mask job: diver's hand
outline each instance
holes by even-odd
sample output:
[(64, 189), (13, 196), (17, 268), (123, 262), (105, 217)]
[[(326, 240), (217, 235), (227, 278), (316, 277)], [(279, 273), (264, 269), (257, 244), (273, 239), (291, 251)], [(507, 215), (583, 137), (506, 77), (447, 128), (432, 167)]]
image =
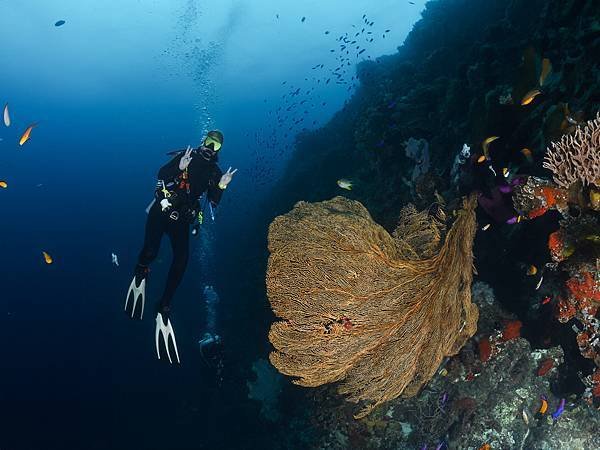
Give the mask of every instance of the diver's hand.
[(227, 188), (228, 185), (231, 181), (233, 176), (237, 171), (238, 169), (233, 170), (233, 172), (231, 167), (229, 167), (229, 168), (225, 174), (223, 174), (218, 184), (219, 188), (223, 190)]
[(188, 146), (184, 154), (181, 158), (179, 162), (179, 169), (183, 171), (184, 170), (188, 167), (193, 157), (192, 154), (192, 150), (191, 146), (188, 145)]
[(161, 200), (160, 203), (161, 207), (163, 212), (167, 210), (172, 207), (172, 205), (169, 201), (169, 200), (165, 198), (166, 199)]

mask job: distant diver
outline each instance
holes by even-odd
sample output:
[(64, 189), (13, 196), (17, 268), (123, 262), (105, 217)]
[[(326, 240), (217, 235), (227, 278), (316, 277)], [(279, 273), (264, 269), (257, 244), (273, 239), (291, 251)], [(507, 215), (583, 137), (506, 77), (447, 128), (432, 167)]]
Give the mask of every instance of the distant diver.
[[(223, 134), (217, 130), (209, 131), (199, 148), (193, 149), (188, 146), (187, 150), (174, 152), (176, 156), (160, 169), (153, 202), (149, 205), (143, 248), (139, 255), (133, 278), (128, 291), (125, 304), (125, 311), (131, 314), (132, 319), (136, 316), (136, 307), (139, 301), (139, 319), (143, 316), (146, 282), (149, 272), (149, 265), (157, 257), (162, 236), (166, 233), (169, 237), (173, 253), (173, 258), (163, 294), (158, 305), (156, 318), (155, 341), (157, 356), (161, 359), (160, 345), (161, 339), (170, 364), (172, 361), (169, 343), (170, 336), (177, 362), (180, 362), (175, 336), (170, 318), (171, 302), (176, 290), (182, 279), (187, 265), (189, 253), (189, 233), (191, 224), (193, 235), (197, 235), (199, 227), (203, 220), (203, 211), (208, 204), (211, 214), (220, 201), (223, 192), (231, 181), (237, 169), (223, 173), (217, 164), (219, 151), (223, 143)], [(206, 193), (203, 207), (200, 206), (200, 198)]]
[(223, 377), (223, 344), (221, 336), (217, 333), (217, 309), (219, 302), (219, 298), (213, 286), (207, 285), (204, 289), (204, 295), (206, 306), (206, 326), (205, 331), (198, 343), (200, 354), (203, 360), (207, 366), (215, 371), (217, 385), (221, 385)]

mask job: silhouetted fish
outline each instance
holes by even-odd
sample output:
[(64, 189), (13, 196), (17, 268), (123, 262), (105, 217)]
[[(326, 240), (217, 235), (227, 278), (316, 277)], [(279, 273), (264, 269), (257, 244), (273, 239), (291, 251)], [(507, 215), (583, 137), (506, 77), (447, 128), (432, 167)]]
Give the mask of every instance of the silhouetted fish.
[(67, 22), (64, 20), (60, 20), (55, 23), (55, 27), (59, 27), (65, 24)]

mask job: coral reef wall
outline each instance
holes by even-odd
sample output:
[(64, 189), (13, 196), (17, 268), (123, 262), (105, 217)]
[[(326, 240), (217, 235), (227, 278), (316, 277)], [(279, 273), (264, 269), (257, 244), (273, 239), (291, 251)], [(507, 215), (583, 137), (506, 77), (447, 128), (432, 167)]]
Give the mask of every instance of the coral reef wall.
[[(476, 148), (488, 135), (504, 136), (495, 159), (510, 159), (506, 154), (527, 146), (532, 150), (534, 158), (541, 159), (548, 143), (558, 135), (559, 103), (563, 102), (588, 119), (594, 115), (593, 109), (599, 100), (597, 59), (590, 56), (600, 52), (599, 31), (593, 0), (546, 1), (542, 0), (444, 0), (428, 2), (421, 21), (416, 24), (397, 54), (361, 64), (357, 69), (361, 87), (356, 94), (328, 125), (319, 130), (301, 135), (297, 143), (297, 150), (275, 199), (279, 213), (286, 211), (298, 200), (314, 201), (332, 197), (336, 192), (335, 180), (342, 177), (355, 179), (356, 188), (351, 195), (366, 206), (377, 221), (390, 229), (400, 208), (410, 200), (411, 190), (403, 188), (413, 172), (414, 164), (405, 153), (404, 143), (412, 137), (428, 140), (432, 171), (431, 175), (440, 190), (449, 190), (449, 175), (454, 157), (466, 142)], [(527, 108), (522, 108), (518, 101), (538, 83), (541, 56), (551, 59), (553, 68), (540, 98)], [(425, 205), (428, 200), (427, 183), (417, 189)], [(541, 165), (531, 170), (544, 173)]]

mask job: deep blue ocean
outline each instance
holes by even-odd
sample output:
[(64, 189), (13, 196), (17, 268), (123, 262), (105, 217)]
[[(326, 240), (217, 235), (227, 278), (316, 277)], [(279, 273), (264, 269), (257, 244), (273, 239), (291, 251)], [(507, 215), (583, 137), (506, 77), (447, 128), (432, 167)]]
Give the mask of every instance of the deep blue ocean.
[[(352, 83), (326, 83), (327, 75), (315, 75), (317, 64), (336, 67), (335, 40), (344, 33), (353, 33), (368, 15), (379, 37), (344, 67), (349, 81), (358, 61), (394, 52), (418, 18), (423, 1), (409, 3), (331, 0), (299, 2), (277, 1), (112, 0), (99, 2), (25, 0), (17, 2), (0, 1), (0, 103), (9, 105), (11, 126), (0, 125), (0, 178), (9, 185), (0, 191), (0, 338), (2, 354), (0, 372), (0, 449), (148, 449), (275, 448), (273, 427), (259, 417), (259, 403), (248, 399), (247, 381), (252, 377), (252, 362), (269, 354), (267, 332), (271, 317), (266, 298), (249, 294), (261, 290), (247, 283), (264, 283), (267, 231), (256, 220), (286, 165), (297, 133), (322, 126), (355, 92)], [(200, 237), (192, 240), (192, 258), (175, 298), (173, 317), (182, 363), (178, 368), (158, 361), (155, 354), (153, 309), (163, 287), (171, 256), (166, 237), (150, 277), (144, 321), (130, 321), (123, 312), (125, 296), (142, 243), (147, 204), (152, 198), (157, 170), (168, 161), (167, 151), (198, 144), (210, 128), (222, 129), (225, 139), (219, 166), (239, 168), (216, 213), (215, 221), (207, 220)], [(201, 358), (197, 343), (205, 328), (206, 308), (202, 294), (205, 284), (213, 284), (220, 297), (216, 322), (224, 341), (223, 369), (220, 375)], [(295, 116), (281, 116), (291, 104), (288, 96), (297, 90), (309, 100)], [(17, 145), (22, 134), (33, 123), (30, 141)], [(53, 264), (45, 264), (42, 251), (52, 255)], [(111, 265), (111, 252), (118, 256), (119, 266)]]

